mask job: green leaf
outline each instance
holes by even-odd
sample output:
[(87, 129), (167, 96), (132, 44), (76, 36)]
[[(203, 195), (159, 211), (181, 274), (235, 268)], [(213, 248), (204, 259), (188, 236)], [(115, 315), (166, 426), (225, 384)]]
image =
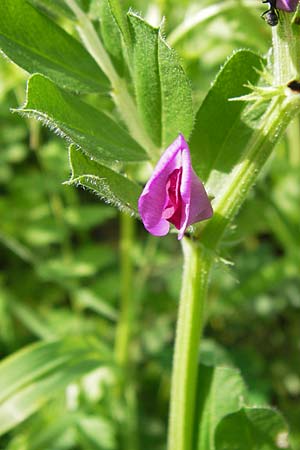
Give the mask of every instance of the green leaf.
[(86, 288), (82, 288), (74, 291), (73, 295), (75, 300), (77, 304), (80, 308), (85, 309), (83, 308), (89, 309), (95, 312), (101, 316), (115, 322), (118, 317), (118, 313), (109, 303), (94, 292), (90, 289)]
[(123, 64), (123, 58), (122, 43), (121, 36), (119, 28), (111, 11), (108, 0), (102, 0), (100, 6), (100, 11), (101, 33), (102, 39), (105, 47), (112, 56), (115, 64), (122, 74)]
[(63, 0), (26, 0), (28, 1), (34, 6), (41, 9), (41, 11), (45, 11), (46, 12), (50, 14), (48, 15), (60, 16), (64, 16), (74, 21), (75, 17), (68, 7), (66, 5)]
[(139, 161), (147, 159), (145, 151), (115, 122), (108, 116), (82, 101), (76, 96), (61, 89), (47, 78), (41, 75), (37, 74), (31, 77), (28, 82), (26, 102), (24, 106), (13, 111), (42, 120), (45, 124), (54, 130), (82, 148), (89, 156), (89, 157), (99, 161), (114, 162), (117, 160), (122, 161)]
[[(43, 449), (52, 450), (67, 450), (67, 448), (72, 448), (72, 440), (68, 447), (62, 447), (61, 443), (65, 440), (65, 437), (69, 435), (70, 431), (74, 425), (75, 419), (75, 414), (62, 408), (59, 409), (56, 407), (58, 403), (56, 402), (51, 404), (49, 408), (47, 408), (47, 404), (34, 418), (26, 428), (26, 431), (23, 435), (24, 444), (28, 450), (39, 450)], [(17, 432), (16, 437), (9, 442), (11, 446), (7, 450), (17, 449), (19, 442), (19, 435)], [(16, 446), (14, 446), (14, 440), (16, 440)]]
[(87, 416), (82, 416), (77, 419), (76, 427), (79, 434), (80, 440), (82, 443), (84, 448), (92, 450), (115, 450), (117, 447), (116, 437), (116, 433), (115, 428), (112, 422), (108, 420), (101, 417)]
[(79, 42), (24, 0), (1, 0), (0, 5), (0, 48), (11, 60), (30, 73), (39, 72), (47, 76), (61, 86), (79, 92), (96, 92), (109, 89), (108, 80), (91, 57)]
[[(88, 343), (82, 340), (48, 342), (44, 342), (32, 345), (14, 354), (3, 361), (0, 365), (0, 434), (3, 434), (24, 420), (44, 405), (50, 399), (56, 396), (59, 391), (85, 374), (99, 367), (101, 363), (101, 358), (97, 350)], [(107, 358), (107, 352), (104, 357)]]
[(107, 202), (121, 209), (130, 213), (138, 214), (137, 207), (138, 199), (141, 193), (141, 188), (136, 184), (122, 175), (114, 171), (91, 160), (85, 155), (79, 151), (78, 152), (74, 146), (70, 146), (70, 162), (72, 170), (71, 179), (67, 182), (70, 184), (80, 185), (89, 188)]
[(276, 411), (269, 408), (242, 408), (241, 410), (225, 417), (220, 423), (217, 428), (215, 440), (216, 444), (216, 450), (268, 450), (291, 449), (288, 442), (288, 428), (282, 416)]
[(161, 87), (162, 111), (162, 143), (164, 148), (168, 145), (181, 133), (185, 136), (186, 140), (188, 140), (194, 125), (194, 114), (192, 100), (192, 92), (190, 82), (179, 62), (179, 59), (175, 51), (169, 47), (166, 41), (164, 40), (160, 30), (158, 42), (158, 51), (159, 71)]
[[(46, 343), (36, 344), (25, 349), (4, 360), (0, 365), (0, 403), (14, 392), (21, 388), (22, 386), (27, 384), (68, 361), (68, 355), (58, 354), (61, 346), (60, 342), (52, 342), (45, 344)], [(17, 371), (21, 368), (21, 372)], [(20, 377), (20, 372), (23, 375)]]
[(164, 148), (172, 142), (181, 131), (187, 140), (192, 130), (194, 118), (192, 103), (191, 87), (189, 81), (180, 65), (175, 51), (170, 48), (164, 40), (159, 29), (151, 26), (137, 15), (129, 12), (128, 17), (132, 28), (134, 55), (134, 77), (136, 96), (138, 109), (147, 130), (155, 144)]
[(238, 97), (249, 93), (249, 89), (244, 85), (250, 82), (255, 84), (259, 77), (257, 70), (262, 68), (262, 58), (248, 50), (242, 50), (234, 53), (228, 60), (219, 73), (215, 81), (197, 113), (195, 126), (189, 143), (192, 157), (193, 167), (201, 179), (205, 182), (211, 177), (209, 185), (215, 197), (219, 189), (221, 189), (226, 177), (240, 158), (253, 130), (242, 115), (246, 103), (239, 101), (229, 101), (230, 98)]
[(128, 48), (130, 48), (131, 44), (131, 38), (128, 24), (127, 20), (126, 15), (125, 15), (121, 5), (120, 0), (108, 0), (109, 5), (111, 10), (111, 12), (114, 17), (122, 35), (125, 43)]
[(46, 322), (44, 318), (41, 317), (39, 311), (28, 306), (27, 306), (25, 302), (19, 302), (14, 299), (10, 299), (9, 306), (13, 314), (21, 324), (22, 323), (31, 333), (39, 338), (46, 339), (53, 339), (56, 337), (54, 332), (51, 328)]
[[(75, 381), (80, 377), (94, 370), (99, 366), (99, 362), (90, 360), (83, 358), (81, 362), (75, 364), (67, 365), (39, 380), (36, 380), (31, 384), (25, 387), (10, 397), (0, 405), (0, 434), (3, 434), (23, 421), (39, 409), (55, 395), (69, 384)], [(18, 369), (21, 371), (21, 367)]]
[(217, 425), (223, 417), (232, 412), (239, 410), (245, 401), (246, 395), (246, 390), (244, 382), (239, 372), (235, 369), (227, 367), (211, 367), (200, 365), (197, 397), (197, 401), (195, 438), (197, 443), (195, 446), (198, 450), (215, 450), (214, 441), (214, 434)]

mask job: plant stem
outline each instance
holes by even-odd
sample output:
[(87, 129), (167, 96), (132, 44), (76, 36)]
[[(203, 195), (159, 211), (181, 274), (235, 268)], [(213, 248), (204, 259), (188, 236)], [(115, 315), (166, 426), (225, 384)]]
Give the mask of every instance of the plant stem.
[(77, 4), (75, 0), (65, 0), (66, 3), (75, 15), (78, 21), (78, 25), (77, 28), (84, 44), (87, 49), (98, 65), (113, 85), (118, 81), (118, 75), (114, 68), (112, 63), (95, 30), (90, 20)]
[[(287, 86), (281, 95), (274, 96), (269, 106), (261, 119), (260, 124), (253, 135), (242, 155), (240, 161), (233, 170), (230, 179), (224, 189), (220, 198), (216, 199), (214, 206), (214, 216), (204, 229), (201, 238), (203, 244), (212, 249), (216, 248), (228, 226), (244, 201), (250, 189), (255, 182), (257, 177), (271, 153), (276, 143), (284, 133), (291, 120), (299, 114), (300, 96), (298, 92), (292, 92)], [(284, 86), (300, 73), (300, 26), (292, 24), (292, 14), (281, 12), (279, 24), (273, 30), (273, 77), (275, 86)]]
[(117, 397), (125, 402), (125, 415), (121, 421), (121, 430), (122, 448), (127, 449), (136, 450), (138, 447), (137, 406), (137, 402), (134, 379), (134, 370), (131, 366), (130, 349), (130, 343), (132, 335), (135, 315), (135, 296), (133, 288), (133, 278), (134, 272), (132, 254), (132, 250), (134, 243), (135, 219), (125, 213), (121, 213), (120, 220), (120, 263), (121, 269), (120, 292), (120, 313), (116, 331), (115, 344), (115, 356), (118, 366), (122, 371), (120, 385), (117, 389)]
[(299, 79), (300, 75), (300, 63), (299, 65), (300, 57), (300, 26), (291, 23), (293, 15), (282, 11), (280, 13), (280, 19), (278, 25), (272, 28), (273, 54), (273, 65), (274, 85), (278, 86), (287, 84), (290, 81), (294, 79)]
[(298, 113), (300, 105), (300, 99), (299, 96), (288, 99), (275, 98), (262, 118), (260, 127), (257, 129), (245, 150), (239, 164), (237, 164), (232, 173), (230, 179), (221, 196), (214, 206), (214, 216), (204, 229), (201, 235), (201, 240), (204, 245), (212, 250), (216, 249), (227, 227), (235, 216), (257, 178), (265, 163), (271, 154), (275, 144), (283, 134), (291, 120)]
[(134, 227), (135, 223), (133, 218), (125, 213), (120, 213), (120, 264), (121, 268), (120, 295), (121, 300), (120, 309), (120, 314), (116, 333), (115, 350), (116, 359), (119, 365), (124, 368), (128, 367), (129, 357), (129, 345), (131, 330), (131, 323), (133, 315), (133, 274), (132, 253), (132, 249), (134, 242)]
[(207, 253), (205, 249), (197, 242), (185, 237), (182, 242), (184, 259), (183, 276), (176, 335), (172, 377), (170, 413), (169, 420), (168, 450), (192, 450), (193, 423), (194, 417), (198, 365), (199, 345), (204, 321), (206, 296), (210, 269), (212, 262), (211, 254)]
[[(185, 239), (183, 243), (184, 263), (183, 281), (178, 319), (172, 380), (170, 418), (168, 442), (168, 450), (194, 450), (193, 445), (194, 415), (199, 346), (205, 313), (205, 304), (209, 273), (212, 264), (214, 255), (226, 229), (242, 204), (278, 140), (282, 136), (291, 120), (298, 114), (300, 103), (300, 95), (289, 90), (288, 86), (280, 95), (274, 96), (240, 159), (239, 163), (234, 167), (219, 197), (215, 199), (214, 208), (214, 215), (207, 225), (194, 234), (195, 238), (201, 238), (201, 246), (197, 242)], [(290, 33), (291, 21), (286, 18), (283, 24), (285, 40), (280, 37), (284, 34), (281, 28), (277, 31), (278, 35), (273, 41), (277, 47), (274, 51), (274, 64), (280, 65), (274, 68), (275, 85), (280, 84), (285, 84), (295, 76), (295, 68), (298, 52)], [(291, 44), (290, 50), (285, 48)]]

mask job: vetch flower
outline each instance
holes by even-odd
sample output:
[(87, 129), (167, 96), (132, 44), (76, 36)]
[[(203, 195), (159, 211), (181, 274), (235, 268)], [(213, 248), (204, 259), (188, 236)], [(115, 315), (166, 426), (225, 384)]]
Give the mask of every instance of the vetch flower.
[(193, 170), (191, 165), (190, 150), (182, 134), (180, 134), (174, 142), (164, 152), (156, 166), (139, 199), (138, 206), (143, 223), (147, 231), (156, 236), (163, 236), (167, 234), (171, 223), (179, 230), (178, 239), (182, 239), (186, 229), (191, 224), (210, 218), (213, 212), (209, 199), (202, 183)]
[(298, 4), (298, 0), (276, 0), (276, 9), (279, 9), (288, 12), (292, 12), (296, 10)]

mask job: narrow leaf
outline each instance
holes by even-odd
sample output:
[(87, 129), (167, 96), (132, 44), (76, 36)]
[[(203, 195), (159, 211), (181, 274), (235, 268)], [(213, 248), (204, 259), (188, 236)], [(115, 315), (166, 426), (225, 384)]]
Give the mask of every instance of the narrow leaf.
[(102, 39), (104, 43), (105, 47), (112, 57), (115, 65), (119, 70), (122, 74), (123, 65), (123, 61), (122, 42), (121, 34), (119, 28), (111, 11), (108, 0), (102, 0), (100, 6), (100, 11), (101, 33)]
[(23, 107), (14, 111), (21, 114), (34, 117), (41, 120), (48, 126), (82, 148), (90, 157), (100, 161), (112, 162), (117, 160), (122, 161), (139, 161), (147, 159), (145, 151), (115, 122), (108, 116), (82, 101), (76, 96), (61, 89), (48, 79), (41, 75), (37, 74), (31, 77), (28, 82), (26, 103)]
[(0, 435), (8, 431), (23, 421), (28, 417), (38, 410), (47, 402), (56, 395), (69, 384), (84, 375), (99, 367), (99, 361), (86, 359), (83, 355), (80, 363), (69, 365), (65, 365), (59, 369), (41, 379), (35, 381), (10, 397), (0, 405)]
[[(61, 345), (59, 342), (50, 342), (49, 344), (41, 343), (28, 347), (5, 359), (3, 361), (0, 365), (0, 403), (15, 391), (19, 389), (26, 384), (30, 383), (34, 379), (39, 377), (65, 363), (70, 359), (69, 355), (60, 353)], [(19, 376), (21, 372), (23, 376)]]
[(71, 178), (68, 184), (80, 185), (92, 190), (104, 200), (120, 209), (137, 215), (137, 205), (138, 199), (141, 193), (141, 188), (136, 184), (122, 175), (114, 171), (91, 160), (85, 155), (79, 151), (78, 152), (74, 146), (70, 146), (70, 162), (72, 170)]
[[(66, 387), (66, 385), (76, 380), (81, 376), (99, 367), (104, 356), (98, 354), (98, 350), (80, 340), (74, 340), (51, 342), (44, 342), (32, 345), (18, 352), (4, 360), (0, 365), (0, 435), (14, 427), (40, 408), (50, 399), (56, 396), (60, 390)], [(108, 354), (105, 350), (105, 359)]]
[(28, 1), (34, 6), (38, 8), (42, 11), (49, 13), (49, 15), (60, 16), (64, 16), (74, 21), (75, 17), (70, 10), (66, 5), (63, 0), (26, 0)]
[(129, 12), (128, 16), (131, 26), (133, 37), (134, 59), (134, 79), (137, 103), (139, 111), (144, 123), (145, 127), (156, 144), (165, 148), (177, 137), (180, 132), (188, 139), (193, 126), (194, 117), (192, 103), (191, 87), (189, 81), (180, 64), (175, 51), (171, 49), (163, 39), (160, 29), (154, 28), (137, 15)]
[(161, 92), (158, 62), (158, 29), (152, 27), (139, 17), (132, 14), (128, 15), (130, 23), (132, 27), (134, 39), (133, 43), (134, 49), (134, 77), (137, 105), (140, 114), (147, 130), (157, 147), (161, 145)]
[(47, 76), (61, 86), (79, 92), (96, 92), (109, 89), (108, 80), (91, 57), (79, 42), (24, 0), (1, 0), (0, 5), (0, 48), (11, 60), (30, 73), (39, 72)]
[(168, 46), (167, 42), (163, 39), (160, 30), (158, 42), (158, 50), (159, 72), (161, 83), (162, 115), (162, 142), (163, 148), (166, 148), (176, 137), (181, 132), (188, 141), (194, 124), (194, 114), (192, 100), (192, 94), (190, 82), (179, 62), (179, 59), (175, 51)]

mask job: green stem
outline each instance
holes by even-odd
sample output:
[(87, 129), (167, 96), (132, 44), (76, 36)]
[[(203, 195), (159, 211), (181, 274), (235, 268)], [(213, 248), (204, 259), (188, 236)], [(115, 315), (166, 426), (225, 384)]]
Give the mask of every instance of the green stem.
[(97, 34), (90, 20), (77, 4), (75, 0), (65, 0), (66, 3), (75, 15), (78, 21), (77, 29), (84, 44), (88, 51), (111, 82), (113, 84), (117, 83), (119, 78), (110, 59)]
[[(258, 175), (272, 152), (277, 141), (281, 138), (292, 119), (299, 114), (300, 98), (298, 92), (293, 92), (286, 86), (281, 95), (275, 95), (262, 118), (259, 125), (245, 149), (238, 164), (234, 168), (219, 198), (215, 199), (214, 208), (214, 217), (201, 232), (196, 233), (206, 247), (215, 250), (225, 231), (244, 201), (250, 189), (254, 184)], [(284, 86), (299, 73), (300, 65), (300, 52), (299, 25), (292, 24), (292, 15), (281, 11), (279, 25), (273, 28), (273, 76), (275, 86)]]
[(133, 265), (132, 250), (134, 243), (135, 220), (127, 214), (121, 213), (120, 220), (120, 266), (121, 271), (120, 290), (120, 313), (116, 331), (115, 344), (115, 356), (117, 364), (122, 370), (122, 376), (120, 384), (117, 390), (117, 397), (125, 402), (125, 416), (121, 421), (121, 430), (122, 448), (127, 449), (136, 450), (138, 446), (137, 413), (137, 402), (135, 390), (134, 375), (134, 371), (130, 364), (131, 360), (130, 353), (130, 343), (132, 336), (135, 313), (135, 296), (133, 286), (134, 269)]
[[(203, 244), (214, 250), (220, 241), (225, 230), (239, 209), (250, 189), (255, 182), (257, 177), (271, 153), (277, 141), (281, 138), (292, 119), (298, 115), (300, 103), (300, 97), (297, 92), (293, 93), (287, 86), (282, 94), (274, 97), (262, 118), (259, 125), (244, 151), (239, 163), (235, 167), (220, 197), (214, 203), (214, 217), (205, 228), (201, 237)], [(292, 24), (292, 15), (281, 11), (279, 25), (273, 28), (273, 73), (274, 85), (281, 87), (285, 85), (299, 74), (300, 68), (300, 52), (299, 25)]]
[(235, 216), (257, 178), (265, 163), (271, 154), (275, 144), (284, 133), (288, 125), (292, 119), (298, 113), (300, 105), (300, 99), (298, 95), (287, 99), (279, 97), (274, 99), (261, 120), (261, 124), (252, 137), (242, 156), (240, 163), (236, 165), (226, 186), (220, 197), (216, 202), (214, 206), (214, 215), (201, 234), (201, 240), (204, 245), (212, 250), (216, 249), (227, 227)]
[(300, 29), (299, 25), (291, 25), (292, 18), (292, 14), (281, 11), (279, 23), (276, 27), (272, 27), (273, 53), (274, 83), (276, 86), (284, 85), (294, 79), (299, 79), (300, 75), (299, 73), (300, 49), (300, 41), (299, 37)]
[(194, 412), (195, 408), (196, 384), (197, 380), (199, 347), (204, 320), (207, 289), (209, 273), (212, 262), (211, 254), (207, 253), (204, 248), (197, 242), (184, 237), (182, 242), (183, 248), (184, 262), (182, 286), (179, 309), (176, 336), (172, 376), (171, 397), (169, 423), (168, 450), (193, 450), (192, 445)]
[(129, 360), (129, 345), (131, 330), (131, 324), (133, 313), (133, 276), (132, 249), (134, 242), (134, 219), (130, 216), (124, 213), (121, 213), (120, 218), (120, 258), (121, 274), (120, 295), (121, 299), (120, 310), (120, 314), (116, 333), (115, 352), (116, 360), (121, 367), (127, 367)]
[[(241, 206), (273, 149), (275, 144), (285, 131), (290, 121), (297, 115), (300, 105), (300, 97), (298, 93), (294, 93), (287, 88), (273, 98), (271, 102), (243, 153), (238, 164), (234, 167), (222, 191), (214, 203), (214, 215), (204, 228), (200, 227), (194, 234), (194, 238), (201, 238), (201, 246), (196, 241), (183, 240), (184, 264), (183, 280), (178, 320), (172, 378), (170, 417), (168, 443), (168, 450), (194, 450), (193, 443), (194, 417), (199, 345), (204, 321), (206, 296), (209, 272), (213, 262), (213, 257), (226, 229)], [(290, 52), (284, 48), (288, 42), (280, 38), (281, 28), (274, 43), (279, 46), (274, 50), (274, 61), (280, 66), (274, 68), (276, 83), (287, 83), (294, 76), (296, 64), (295, 56), (298, 52), (292, 39)], [(289, 33), (290, 22), (284, 21), (286, 29), (285, 36), (291, 37)]]

